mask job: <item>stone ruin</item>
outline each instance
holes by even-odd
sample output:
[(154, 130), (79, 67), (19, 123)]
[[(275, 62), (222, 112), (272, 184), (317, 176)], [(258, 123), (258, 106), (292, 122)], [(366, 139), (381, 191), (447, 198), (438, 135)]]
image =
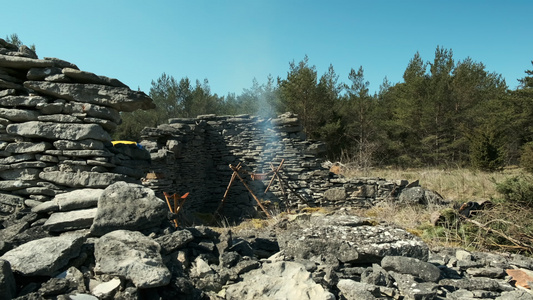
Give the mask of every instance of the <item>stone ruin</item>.
[[(251, 193), (237, 179), (228, 190), (233, 171), (229, 166), (236, 166), (240, 163), (245, 171), (241, 176), (245, 178), (255, 196), (268, 203), (275, 209), (327, 206), (345, 206), (368, 207), (388, 199), (396, 199), (400, 192), (409, 183), (404, 180), (390, 181), (379, 178), (364, 178), (350, 179), (331, 173), (328, 168), (323, 168), (325, 147), (323, 143), (306, 140), (301, 123), (295, 114), (287, 113), (273, 119), (268, 119), (247, 115), (228, 116), (202, 115), (195, 118), (180, 118), (170, 119), (168, 123), (155, 128), (146, 128), (141, 132), (142, 140), (140, 144), (150, 152), (152, 177), (143, 181), (144, 185), (149, 187), (161, 196), (163, 192), (182, 193), (191, 192), (190, 200), (185, 203), (188, 211), (211, 213), (216, 211), (227, 189), (229, 193), (222, 210), (224, 216), (249, 216), (254, 214), (257, 204)], [(264, 193), (274, 175), (267, 173), (281, 165), (281, 181), (275, 178), (268, 193)], [(259, 180), (251, 180), (252, 174), (268, 174)]]
[[(221, 233), (203, 226), (173, 228), (167, 218), (166, 204), (160, 197), (163, 192), (192, 193), (187, 209), (199, 212), (211, 212), (218, 207), (232, 173), (228, 165), (241, 163), (250, 174), (261, 174), (283, 163), (282, 175), (291, 191), (286, 200), (279, 186), (261, 199), (295, 208), (309, 206), (368, 206), (387, 199), (399, 199), (409, 193), (418, 202), (429, 201), (432, 195), (421, 189), (407, 189), (407, 182), (378, 179), (345, 179), (320, 166), (321, 145), (305, 140), (297, 118), (289, 113), (271, 121), (249, 116), (202, 116), (192, 119), (171, 119), (168, 124), (143, 130), (143, 150), (134, 145), (112, 145), (110, 134), (120, 122), (119, 112), (153, 108), (153, 102), (144, 93), (132, 91), (117, 80), (81, 71), (73, 64), (54, 58), (39, 59), (28, 47), (17, 48), (0, 38), (0, 299), (125, 299), (480, 299), (531, 299), (529, 273), (533, 268), (533, 259), (517, 255), (500, 255), (452, 249), (433, 251), (419, 238), (402, 229), (375, 223), (369, 219), (348, 215), (349, 207), (328, 215), (306, 213), (286, 216), (272, 230), (235, 233), (224, 229)], [(235, 182), (224, 208), (224, 214), (254, 213), (255, 204), (239, 182)], [(259, 195), (268, 180), (249, 181), (254, 193)]]
[[(346, 179), (331, 173), (321, 166), (324, 144), (306, 140), (302, 127), (296, 115), (288, 113), (271, 120), (247, 115), (229, 116), (204, 115), (188, 119), (170, 119), (168, 124), (142, 130), (141, 144), (145, 149), (123, 144), (111, 145), (111, 134), (121, 122), (120, 112), (155, 108), (152, 100), (143, 92), (131, 90), (118, 80), (79, 70), (76, 65), (56, 58), (38, 59), (35, 53), (26, 47), (17, 48), (2, 40), (0, 51), (0, 214), (10, 214), (21, 206), (36, 207), (62, 193), (81, 188), (103, 188), (116, 181), (141, 182), (155, 191), (158, 197), (163, 198), (163, 193), (190, 193), (184, 210), (193, 213), (214, 213), (220, 204), (233, 172), (228, 165), (236, 166), (240, 163), (249, 174), (266, 174), (283, 163), (280, 173), (284, 181), (275, 180), (268, 193), (263, 193), (272, 176), (254, 182), (246, 175), (247, 181), (257, 198), (272, 205), (269, 209), (299, 208), (309, 206), (370, 206), (385, 199), (394, 199), (406, 185), (406, 181), (389, 181), (378, 178)], [(231, 187), (220, 213), (231, 219), (252, 216), (256, 213), (256, 200), (238, 180)]]

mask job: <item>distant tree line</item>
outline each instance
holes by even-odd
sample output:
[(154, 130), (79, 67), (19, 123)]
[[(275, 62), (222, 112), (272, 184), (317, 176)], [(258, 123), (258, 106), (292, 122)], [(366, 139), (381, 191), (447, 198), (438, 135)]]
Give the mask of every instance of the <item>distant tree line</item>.
[(401, 167), (439, 166), (471, 166), (485, 170), (496, 170), (504, 166), (528, 161), (533, 152), (533, 70), (525, 70), (526, 76), (519, 80), (520, 84), (516, 90), (510, 90), (501, 75), (487, 70), (483, 63), (468, 58), (458, 61), (454, 60), (452, 50), (437, 46), (433, 61), (424, 61), (418, 52), (408, 63), (401, 82), (394, 84), (385, 79), (376, 93), (369, 93), (369, 82), (365, 80), (363, 67), (352, 69), (348, 75), (348, 83), (341, 82), (332, 65), (319, 78), (315, 66), (310, 65), (307, 55), (299, 62), (291, 62), (286, 78), (273, 78), (269, 76), (266, 83), (260, 85), (254, 78), (251, 89), (244, 89), (240, 96), (233, 93), (223, 96), (211, 93), (208, 80), (192, 82), (186, 76), (179, 81), (165, 73), (152, 83), (149, 94), (157, 105), (157, 110), (123, 113), (123, 121), (114, 137), (121, 139), (138, 139), (140, 130), (145, 127), (155, 127), (177, 117), (194, 117), (200, 114), (214, 114), (225, 115), (246, 114), (273, 117), (288, 110), (299, 115), (308, 138), (324, 141), (328, 147), (329, 159), (348, 161), (362, 167), (391, 165)]

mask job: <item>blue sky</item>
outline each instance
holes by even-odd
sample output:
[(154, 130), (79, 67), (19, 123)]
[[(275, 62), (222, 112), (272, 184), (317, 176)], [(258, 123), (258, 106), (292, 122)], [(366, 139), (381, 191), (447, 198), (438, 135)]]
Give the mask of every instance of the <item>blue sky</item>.
[(255, 77), (259, 83), (265, 83), (268, 75), (285, 78), (291, 61), (299, 62), (308, 54), (310, 64), (315, 65), (320, 77), (332, 63), (340, 81), (348, 83), (350, 69), (364, 68), (365, 79), (369, 81), (371, 91), (377, 91), (385, 76), (393, 83), (400, 82), (407, 64), (418, 50), (425, 61), (432, 60), (437, 46), (452, 49), (456, 61), (470, 57), (475, 61), (484, 63), (488, 71), (502, 74), (510, 88), (517, 87), (517, 79), (525, 76), (524, 70), (532, 68), (533, 53), (532, 22), (533, 1), (467, 1), (399, 1), (342, 1), (284, 0), (211, 1), (191, 0), (147, 1), (97, 0), (87, 1), (43, 0), (10, 1), (0, 0), (2, 12), (0, 19), (0, 37), (4, 38), (9, 34), (16, 33), (25, 44), (36, 44), (38, 57), (56, 57), (77, 64), (80, 69), (118, 79), (134, 89), (139, 88), (148, 93), (152, 82), (165, 73), (177, 79), (188, 77), (193, 81), (208, 78), (212, 92), (222, 96), (229, 92), (241, 94), (244, 88), (250, 88)]

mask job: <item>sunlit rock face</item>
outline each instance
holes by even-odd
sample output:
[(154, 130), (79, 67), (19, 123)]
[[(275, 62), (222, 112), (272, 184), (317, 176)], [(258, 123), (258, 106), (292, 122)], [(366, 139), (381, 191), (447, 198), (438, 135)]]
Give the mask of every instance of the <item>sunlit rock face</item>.
[[(0, 180), (12, 183), (0, 185), (0, 199), (8, 199), (0, 202), (0, 216), (9, 214), (18, 208), (27, 206), (34, 207), (51, 200), (54, 196), (76, 188), (102, 188), (118, 181), (137, 182), (146, 173), (150, 158), (146, 151), (142, 151), (133, 145), (131, 150), (129, 146), (113, 147), (111, 143), (111, 135), (121, 121), (120, 112), (129, 112), (141, 109), (151, 109), (155, 107), (153, 101), (143, 92), (131, 90), (119, 80), (98, 75), (80, 70), (75, 64), (56, 58), (39, 59), (32, 50), (24, 46), (19, 48), (0, 39)], [(142, 155), (135, 152), (145, 152)]]

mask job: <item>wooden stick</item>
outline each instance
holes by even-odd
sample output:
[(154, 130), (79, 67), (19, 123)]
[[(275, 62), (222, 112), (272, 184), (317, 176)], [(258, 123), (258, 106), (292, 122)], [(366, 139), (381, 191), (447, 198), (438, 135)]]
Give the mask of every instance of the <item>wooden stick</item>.
[[(164, 195), (170, 211), (172, 213), (174, 213), (171, 205), (169, 199), (171, 197), (172, 197), (174, 196), (170, 196), (168, 193), (164, 192)], [(176, 229), (178, 227), (178, 223), (176, 219), (173, 219)]]
[[(232, 176), (230, 180), (226, 190), (224, 194), (220, 204), (215, 212), (215, 214), (219, 213), (219, 212), (222, 208), (228, 195), (230, 189), (235, 179), (236, 175), (236, 171), (234, 170), (233, 169), (231, 165), (230, 164), (230, 168), (232, 168), (233, 172)], [(239, 163), (236, 168), (239, 169), (240, 169), (240, 167), (241, 163)]]
[[(267, 193), (270, 187), (274, 180), (274, 179), (281, 168), (283, 164), (285, 159), (282, 159), (281, 163), (280, 164), (277, 169), (274, 168), (272, 164), (270, 164), (270, 166), (272, 170), (269, 174), (272, 173), (274, 174), (271, 179), (267, 187), (264, 192), (265, 193)], [(279, 182), (279, 177), (278, 180)]]
[(249, 191), (252, 196), (256, 201), (259, 206), (267, 216), (268, 218), (272, 218), (272, 217), (261, 203), (260, 201), (255, 195), (243, 179), (238, 173), (236, 168), (230, 165), (230, 169), (231, 167), (234, 171), (234, 173), (239, 179), (243, 184), (248, 191)]

